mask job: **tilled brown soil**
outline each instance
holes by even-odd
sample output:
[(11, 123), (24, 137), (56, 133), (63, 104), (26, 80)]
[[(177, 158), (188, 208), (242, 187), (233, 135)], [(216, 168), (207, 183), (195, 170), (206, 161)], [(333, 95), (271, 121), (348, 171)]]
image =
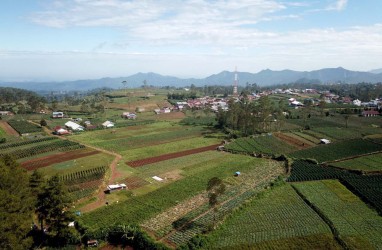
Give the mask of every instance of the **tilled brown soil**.
[(12, 135), (17, 135), (18, 137), (19, 133), (15, 130), (5, 121), (0, 121), (0, 126), (7, 134)]
[(69, 152), (61, 153), (47, 156), (31, 160), (21, 163), (21, 166), (29, 171), (48, 166), (54, 164), (67, 161), (84, 157), (94, 155), (100, 153), (99, 151), (82, 152), (70, 151)]
[(197, 148), (189, 150), (182, 151), (168, 154), (143, 159), (134, 161), (126, 162), (126, 164), (132, 167), (138, 167), (158, 162), (171, 159), (185, 156), (189, 155), (203, 152), (211, 150), (216, 150), (216, 148), (221, 144), (214, 144), (216, 145), (212, 145), (204, 147)]

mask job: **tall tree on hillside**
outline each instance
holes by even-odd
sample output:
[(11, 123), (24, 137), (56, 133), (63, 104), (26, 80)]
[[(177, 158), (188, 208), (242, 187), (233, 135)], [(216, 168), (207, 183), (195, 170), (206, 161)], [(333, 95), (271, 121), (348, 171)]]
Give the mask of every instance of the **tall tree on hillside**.
[(25, 170), (19, 167), (17, 163), (10, 156), (4, 156), (0, 158), (0, 222), (0, 249), (28, 249), (32, 244), (32, 239), (26, 236), (30, 230), (32, 220), (33, 206), (33, 201), (28, 183), (28, 176)]
[(73, 220), (73, 215), (68, 209), (71, 204), (67, 191), (57, 175), (51, 177), (43, 187), (41, 191), (38, 195), (37, 202), (37, 210), (36, 210), (42, 229), (44, 228), (44, 222), (49, 228), (50, 236), (54, 238), (57, 245), (65, 245), (68, 239), (67, 237), (71, 234), (68, 226), (69, 222)]

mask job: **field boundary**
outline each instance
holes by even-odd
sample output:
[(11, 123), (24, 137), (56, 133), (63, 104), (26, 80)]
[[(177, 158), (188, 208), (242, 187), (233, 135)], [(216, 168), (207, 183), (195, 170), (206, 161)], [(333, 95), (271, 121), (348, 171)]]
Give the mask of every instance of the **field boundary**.
[(318, 215), (328, 226), (332, 232), (333, 235), (335, 239), (338, 243), (340, 245), (345, 249), (349, 249), (347, 245), (340, 237), (340, 235), (338, 231), (335, 227), (333, 223), (317, 206), (309, 201), (305, 195), (304, 195), (293, 185), (291, 185), (294, 190), (301, 199)]
[(20, 134), (12, 127), (5, 121), (0, 121), (0, 126), (4, 131), (7, 135), (13, 135), (20, 136)]
[(49, 166), (53, 164), (59, 163), (84, 157), (94, 155), (100, 153), (100, 151), (96, 151), (85, 152), (77, 154), (72, 153), (76, 151), (70, 151), (63, 153), (56, 154), (48, 156), (38, 158), (26, 161), (21, 163), (20, 165), (24, 168), (28, 170), (28, 171)]
[(148, 158), (133, 161), (127, 162), (125, 163), (128, 165), (134, 168), (136, 167), (140, 167), (146, 165), (163, 161), (167, 160), (181, 157), (193, 154), (195, 154), (211, 150), (216, 150), (216, 148), (221, 145), (219, 144), (215, 144), (213, 145), (207, 146), (178, 152), (166, 154)]

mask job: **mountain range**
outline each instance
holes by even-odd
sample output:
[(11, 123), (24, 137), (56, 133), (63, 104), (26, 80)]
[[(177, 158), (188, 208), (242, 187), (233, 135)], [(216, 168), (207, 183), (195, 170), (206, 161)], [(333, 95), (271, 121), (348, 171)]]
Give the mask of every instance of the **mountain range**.
[[(116, 88), (120, 88), (124, 87), (122, 82), (127, 81), (127, 87), (138, 87), (143, 85), (145, 80), (147, 85), (158, 86), (172, 86), (181, 87), (193, 85), (197, 86), (212, 85), (232, 85), (234, 81), (235, 72), (223, 71), (204, 78), (197, 79), (193, 78), (183, 79), (171, 76), (165, 76), (154, 73), (139, 73), (125, 77), (107, 78), (88, 80), (67, 81), (59, 82), (0, 82), (0, 86), (20, 88), (36, 91), (66, 91), (75, 90), (82, 91), (105, 87)], [(382, 82), (382, 69), (378, 69), (367, 72), (347, 70), (341, 67), (336, 68), (328, 68), (311, 71), (296, 71), (290, 70), (274, 71), (269, 69), (263, 70), (257, 73), (241, 72), (237, 72), (238, 76), (238, 85), (242, 85), (255, 83), (259, 86), (268, 86), (280, 84), (284, 84), (297, 82), (316, 83), (337, 83), (337, 82), (354, 84), (362, 82), (375, 83)]]

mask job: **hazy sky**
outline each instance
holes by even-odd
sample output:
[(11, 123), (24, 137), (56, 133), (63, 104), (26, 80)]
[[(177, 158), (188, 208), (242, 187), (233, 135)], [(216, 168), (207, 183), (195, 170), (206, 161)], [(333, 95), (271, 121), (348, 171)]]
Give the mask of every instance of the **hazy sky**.
[(66, 80), (126, 76), (141, 72), (153, 72), (181, 77), (203, 77), (226, 70), (233, 71), (237, 65), (239, 71), (256, 72), (268, 68), (275, 70), (289, 69), (296, 70), (314, 70), (326, 67), (336, 67), (341, 66), (351, 70), (366, 71), (377, 68), (382, 68), (382, 0), (207, 0), (60, 0), (0, 0), (0, 80)]

